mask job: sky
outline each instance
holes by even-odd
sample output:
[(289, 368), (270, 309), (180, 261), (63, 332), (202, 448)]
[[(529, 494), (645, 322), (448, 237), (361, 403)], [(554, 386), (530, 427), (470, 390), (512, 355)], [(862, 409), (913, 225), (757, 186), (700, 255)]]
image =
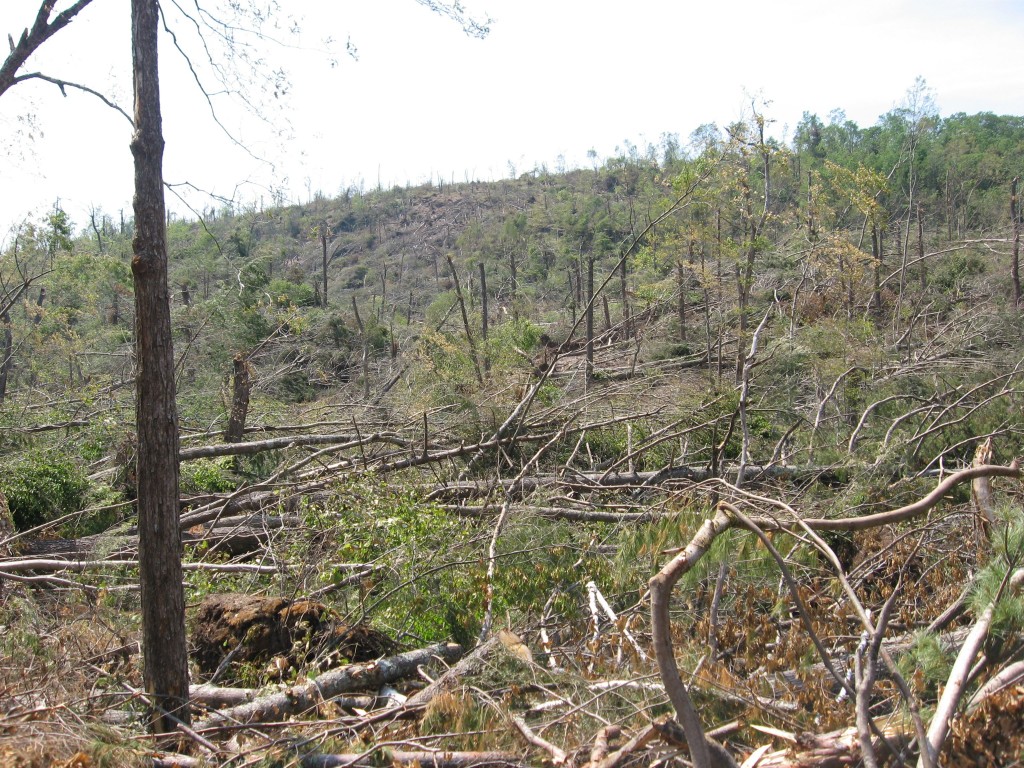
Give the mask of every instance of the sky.
[[(250, 0), (252, 7), (271, 8), (263, 43), (239, 31), (240, 46), (225, 55), (213, 33), (205, 41), (231, 88), (225, 90), (203, 62), (202, 49), (172, 0), (164, 0), (168, 22), (204, 83), (218, 120), (168, 33), (160, 40), (165, 143), (164, 175), (185, 200), (169, 196), (167, 205), (181, 216), (232, 200), (238, 205), (307, 201), (318, 192), (333, 198), (342, 189), (500, 178), (544, 167), (553, 170), (590, 165), (589, 151), (604, 159), (630, 144), (658, 144), (664, 134), (677, 134), (683, 143), (702, 123), (724, 125), (747, 116), (755, 99), (779, 138), (789, 137), (805, 110), (825, 119), (836, 109), (863, 127), (902, 103), (917, 77), (924, 77), (941, 115), (958, 112), (1024, 115), (1024, 4), (1018, 0), (861, 0), (857, 3), (811, 0), (705, 2), (634, 0), (629, 4), (555, 0), (461, 0), (471, 15), (492, 19), (486, 39), (470, 38), (456, 23), (412, 0), (281, 0)], [(10, 242), (10, 227), (46, 214), (58, 200), (79, 228), (87, 226), (89, 211), (131, 215), (130, 121), (93, 96), (35, 81), (16, 85), (0, 99), (0, 245)], [(74, 22), (56, 34), (25, 68), (93, 87), (131, 113), (129, 0), (94, 0)], [(16, 36), (30, 23), (41, 0), (5, 0), (0, 6), (0, 31)], [(195, 0), (177, 0), (180, 7), (195, 10)]]

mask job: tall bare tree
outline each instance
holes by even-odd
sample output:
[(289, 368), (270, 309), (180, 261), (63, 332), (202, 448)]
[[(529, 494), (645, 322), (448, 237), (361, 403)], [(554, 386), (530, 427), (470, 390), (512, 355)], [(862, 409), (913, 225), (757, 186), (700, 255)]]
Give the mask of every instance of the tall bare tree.
[(187, 653), (183, 581), (180, 555), (178, 433), (167, 263), (166, 221), (162, 167), (164, 144), (160, 103), (158, 59), (159, 6), (157, 0), (132, 0), (131, 9), (135, 129), (131, 143), (135, 172), (134, 214), (135, 218), (132, 265), (135, 292), (137, 377), (136, 400), (139, 545), (145, 691), (151, 696), (153, 730), (158, 733), (175, 732), (178, 721), (189, 723)]
[(1020, 228), (1020, 222), (1018, 192), (1019, 177), (1014, 177), (1011, 182), (1010, 207), (1012, 230), (1012, 241), (1011, 274), (1015, 306), (1019, 308), (1021, 304), (1021, 284), (1019, 272)]

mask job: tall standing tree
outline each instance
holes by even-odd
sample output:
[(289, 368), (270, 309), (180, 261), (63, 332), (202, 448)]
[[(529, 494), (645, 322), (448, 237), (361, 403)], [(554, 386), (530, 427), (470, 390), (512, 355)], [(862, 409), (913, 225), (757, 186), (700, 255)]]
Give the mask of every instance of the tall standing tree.
[(139, 545), (145, 689), (153, 706), (151, 724), (156, 733), (174, 732), (178, 721), (189, 723), (187, 654), (184, 597), (180, 554), (178, 432), (167, 263), (166, 219), (162, 168), (164, 144), (160, 102), (158, 59), (159, 6), (157, 0), (132, 0), (131, 11), (135, 130), (131, 142), (135, 171), (134, 215), (135, 219), (132, 265), (135, 292), (137, 377), (136, 400)]
[(1019, 177), (1015, 176), (1011, 181), (1010, 194), (1010, 210), (1012, 230), (1011, 276), (1013, 288), (1013, 293), (1015, 306), (1019, 308), (1021, 304), (1021, 284), (1019, 270), (1020, 233), (1020, 222), (1018, 192)]

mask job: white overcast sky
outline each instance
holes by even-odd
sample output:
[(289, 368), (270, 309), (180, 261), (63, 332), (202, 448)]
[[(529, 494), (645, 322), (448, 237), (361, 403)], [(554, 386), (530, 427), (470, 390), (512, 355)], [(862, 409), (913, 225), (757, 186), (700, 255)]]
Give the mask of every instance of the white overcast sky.
[[(926, 79), (942, 116), (961, 111), (1024, 115), (1024, 3), (1019, 0), (798, 0), (709, 2), (634, 0), (630, 3), (570, 0), (462, 0), (472, 13), (494, 19), (485, 40), (469, 39), (454, 23), (409, 0), (284, 0), (287, 11), (303, 16), (300, 35), (278, 34), (283, 45), (266, 47), (267, 60), (285, 66), (291, 88), (284, 98), (264, 100), (255, 115), (229, 100), (218, 101), (222, 121), (256, 158), (233, 145), (209, 119), (209, 112), (166, 36), (161, 41), (167, 182), (188, 182), (229, 198), (270, 202), (270, 188), (285, 188), (288, 201), (301, 202), (318, 190), (332, 197), (346, 186), (417, 183), (430, 179), (494, 179), (540, 166), (585, 165), (590, 148), (605, 158), (627, 142), (657, 144), (664, 133), (677, 133), (684, 142), (701, 123), (725, 124), (743, 117), (753, 95), (762, 99), (780, 137), (809, 110), (825, 119), (836, 108), (864, 127), (900, 103), (918, 75)], [(65, 99), (54, 86), (38, 81), (17, 86), (0, 98), (0, 244), (9, 225), (48, 210), (57, 198), (81, 228), (92, 205), (115, 217), (130, 210), (132, 176), (128, 121), (90, 96), (71, 91)], [(131, 112), (129, 0), (95, 0), (76, 20), (54, 37), (26, 69), (84, 83), (109, 96)], [(31, 21), (40, 0), (4, 0), (0, 5), (0, 31), (16, 37)], [(341, 55), (333, 68), (322, 51), (327, 36), (356, 45), (358, 61)], [(212, 202), (192, 196), (198, 207)]]

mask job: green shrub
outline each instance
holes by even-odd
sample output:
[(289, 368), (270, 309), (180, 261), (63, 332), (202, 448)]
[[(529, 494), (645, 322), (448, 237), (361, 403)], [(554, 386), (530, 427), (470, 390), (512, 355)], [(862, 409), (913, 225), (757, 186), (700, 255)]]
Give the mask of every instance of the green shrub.
[(82, 509), (89, 483), (83, 471), (71, 461), (48, 454), (34, 453), (21, 457), (7, 466), (0, 481), (0, 488), (7, 497), (14, 524), (20, 532)]

